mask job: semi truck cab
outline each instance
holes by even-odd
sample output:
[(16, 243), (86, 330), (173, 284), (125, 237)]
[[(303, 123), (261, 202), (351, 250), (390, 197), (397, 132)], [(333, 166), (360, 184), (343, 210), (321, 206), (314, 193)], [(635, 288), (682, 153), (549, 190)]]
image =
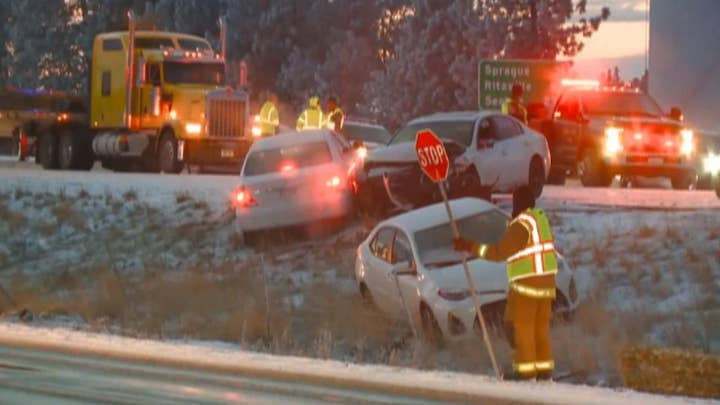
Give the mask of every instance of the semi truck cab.
[[(91, 84), (91, 128), (98, 132), (92, 143), (93, 153), (108, 167), (122, 165), (129, 161), (142, 162), (146, 167), (165, 172), (177, 173), (187, 164), (205, 166), (239, 166), (251, 143), (248, 127), (249, 99), (247, 91), (225, 87), (225, 59), (220, 55), (215, 53), (205, 39), (185, 34), (150, 31), (100, 33), (94, 42)], [(127, 55), (135, 55), (130, 61)]]

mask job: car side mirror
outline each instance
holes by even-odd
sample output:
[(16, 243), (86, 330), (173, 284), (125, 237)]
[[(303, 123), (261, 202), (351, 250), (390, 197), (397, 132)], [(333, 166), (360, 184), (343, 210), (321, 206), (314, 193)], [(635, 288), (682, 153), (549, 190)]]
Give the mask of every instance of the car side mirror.
[(672, 107), (668, 116), (672, 119), (679, 121), (683, 121), (683, 115), (682, 110), (678, 107)]
[(392, 265), (391, 269), (391, 273), (396, 276), (416, 275), (416, 270), (412, 267), (411, 267), (408, 261), (403, 261)]

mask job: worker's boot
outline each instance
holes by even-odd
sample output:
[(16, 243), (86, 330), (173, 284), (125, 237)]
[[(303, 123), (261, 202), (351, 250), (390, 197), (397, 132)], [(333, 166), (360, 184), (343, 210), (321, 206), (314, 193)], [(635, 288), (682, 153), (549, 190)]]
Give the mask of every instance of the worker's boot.
[(512, 381), (535, 381), (536, 376), (533, 374), (523, 374), (516, 372), (518, 371), (515, 371), (503, 376), (503, 380)]
[(553, 371), (538, 371), (536, 379), (539, 381), (552, 381), (553, 373)]

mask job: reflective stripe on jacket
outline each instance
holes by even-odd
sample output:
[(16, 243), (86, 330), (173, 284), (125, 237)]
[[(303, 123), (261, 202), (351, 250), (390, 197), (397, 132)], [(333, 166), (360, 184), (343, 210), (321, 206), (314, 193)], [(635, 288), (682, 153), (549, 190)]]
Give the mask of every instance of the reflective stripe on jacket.
[(275, 105), (270, 101), (266, 101), (263, 105), (260, 111), (260, 120), (261, 130), (262, 134), (267, 134), (274, 135), (279, 124), (279, 114), (277, 109)]
[(508, 264), (507, 268), (508, 280), (512, 283), (517, 280), (529, 277), (556, 273), (558, 269), (558, 265), (554, 247), (552, 232), (548, 219), (544, 212), (540, 209), (534, 208), (526, 211), (518, 215), (513, 221), (521, 224), (527, 229), (530, 236), (527, 246), (523, 249), (518, 251), (507, 259)]
[(318, 108), (306, 108), (300, 115), (297, 121), (296, 128), (299, 131), (304, 130), (319, 129), (323, 127), (323, 112)]

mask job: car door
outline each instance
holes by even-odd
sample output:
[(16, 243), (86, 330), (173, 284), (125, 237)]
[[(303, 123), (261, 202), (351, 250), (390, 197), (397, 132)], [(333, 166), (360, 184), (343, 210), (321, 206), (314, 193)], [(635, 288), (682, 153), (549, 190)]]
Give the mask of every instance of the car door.
[[(410, 275), (402, 275), (398, 276), (398, 282), (395, 286), (396, 292), (398, 284), (401, 290), (394, 295), (394, 301), (395, 315), (399, 318), (408, 318), (404, 305), (414, 314), (416, 309), (419, 308), (418, 281), (417, 273)], [(392, 249), (391, 262), (393, 265), (405, 262), (409, 263), (409, 268), (414, 269), (416, 273), (418, 268), (416, 264), (409, 239), (404, 232), (398, 230), (393, 241)]]
[(581, 112), (580, 101), (578, 95), (573, 92), (569, 92), (562, 95), (558, 102), (555, 110), (553, 114), (553, 128), (552, 135), (548, 140), (550, 148), (551, 154), (556, 154), (558, 149), (566, 148), (566, 145), (576, 145), (581, 134), (581, 127), (578, 122)]
[(529, 169), (531, 146), (527, 137), (523, 136), (524, 134), (523, 128), (513, 118), (502, 115), (495, 115), (490, 118), (496, 129), (496, 136), (498, 140), (496, 143), (498, 153), (500, 153), (499, 170), (503, 174), (498, 188), (502, 191), (511, 191), (521, 185), (527, 184)]
[(370, 254), (364, 263), (367, 267), (367, 271), (365, 277), (365, 281), (376, 304), (382, 311), (392, 316), (394, 304), (394, 297), (396, 289), (394, 282), (390, 277), (392, 264), (392, 245), (395, 234), (395, 228), (389, 227), (383, 227), (378, 230), (370, 243)]
[(496, 145), (498, 141), (496, 134), (495, 126), (489, 118), (484, 118), (479, 121), (477, 126), (474, 145), (475, 151), (472, 159), (473, 163), (477, 169), (480, 180), (484, 186), (495, 185), (496, 188), (501, 181), (501, 171), (499, 170), (500, 156), (496, 149)]

